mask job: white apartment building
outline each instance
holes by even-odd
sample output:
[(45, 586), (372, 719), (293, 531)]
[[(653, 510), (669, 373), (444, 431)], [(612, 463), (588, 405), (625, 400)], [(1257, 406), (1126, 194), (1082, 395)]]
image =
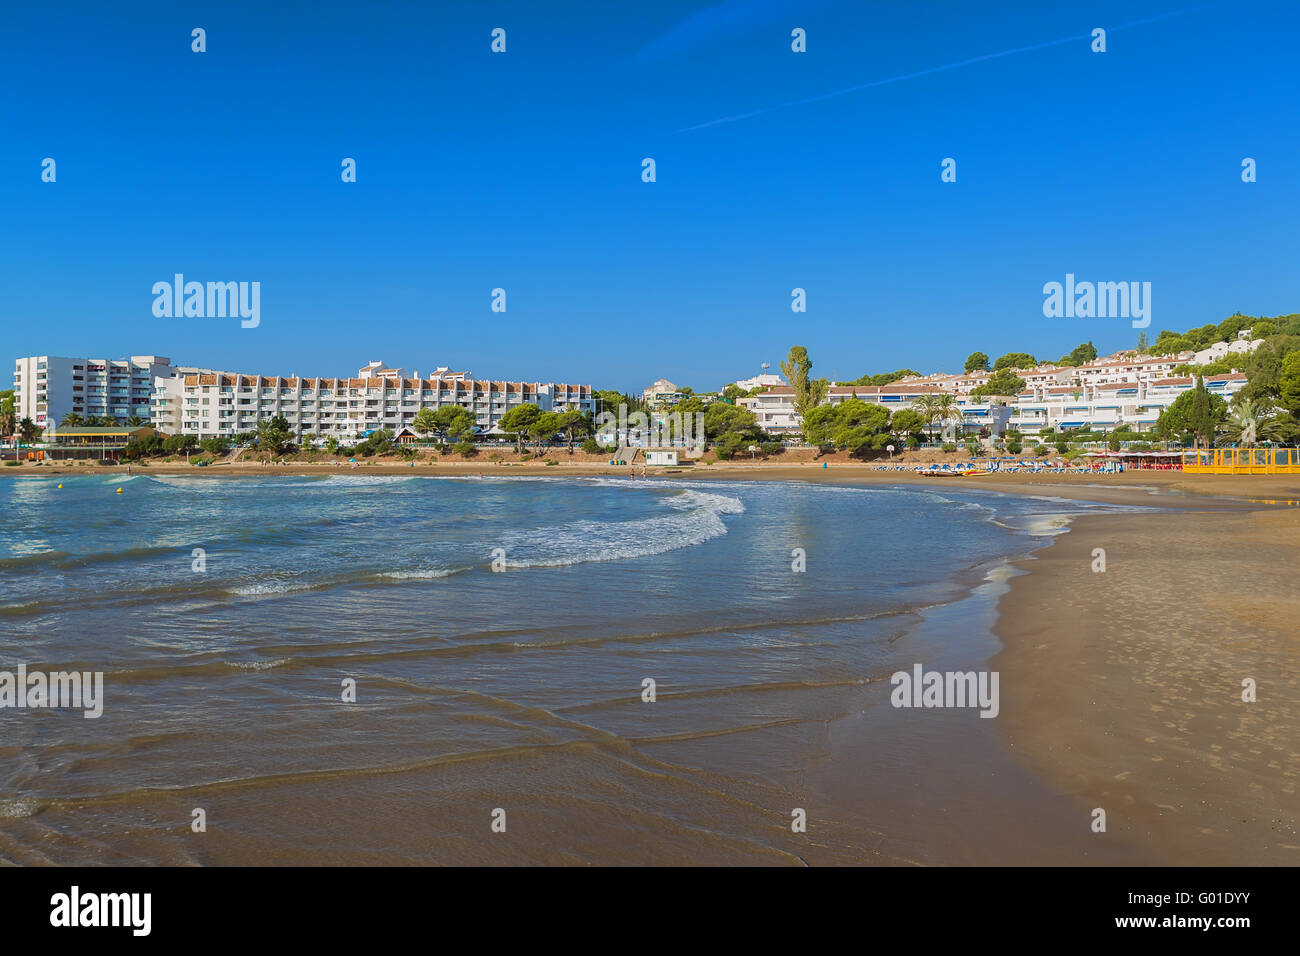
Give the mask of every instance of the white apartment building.
[(403, 370), (378, 367), (383, 363), (374, 363), (368, 375), (342, 379), (259, 376), (223, 372), (186, 375), (157, 381), (152, 401), (153, 425), (166, 434), (191, 434), (199, 437), (228, 436), (254, 431), (259, 421), (282, 415), (297, 436), (335, 437), (352, 440), (380, 427), (394, 431), (412, 425), (416, 413), (424, 408), (461, 407), (471, 411), (481, 432), (489, 432), (509, 409), (525, 403), (537, 404), (543, 411), (596, 411), (591, 385), (474, 380), (467, 372), (421, 379), (393, 374)]
[[(1193, 377), (1147, 378), (1080, 385), (1029, 388), (1019, 396), (1012, 410), (1010, 426), (1031, 437), (1048, 428), (1059, 431), (1086, 428), (1108, 431), (1124, 424), (1138, 431), (1150, 430), (1164, 411), (1181, 395), (1195, 387), (1196, 381)], [(1247, 377), (1239, 372), (1205, 377), (1207, 391), (1228, 401), (1245, 386)]]
[(763, 373), (751, 378), (739, 380), (732, 383), (739, 388), (748, 391), (758, 387), (781, 387), (787, 384), (778, 373)]
[[(939, 384), (903, 384), (896, 382), (886, 386), (834, 385), (828, 387), (825, 404), (835, 405), (852, 398), (881, 405), (893, 412), (903, 409), (915, 409), (921, 397), (954, 393)], [(737, 399), (737, 404), (754, 412), (759, 426), (765, 431), (777, 435), (801, 432), (801, 423), (794, 409), (794, 389), (790, 385), (771, 389), (756, 395)], [(960, 430), (963, 435), (976, 435), (986, 428), (990, 436), (998, 436), (1003, 433), (1011, 416), (1011, 409), (1005, 401), (973, 399), (967, 394), (957, 394), (957, 406), (961, 414)], [(934, 422), (938, 427), (954, 422)]]
[(681, 401), (685, 397), (679, 386), (666, 379), (658, 379), (650, 386), (643, 390), (642, 395), (643, 401), (651, 408), (658, 408), (665, 405), (671, 405)]
[(36, 356), (21, 358), (16, 361), (14, 375), (16, 413), (19, 419), (29, 418), (42, 429), (57, 425), (66, 414), (75, 413), (84, 417), (112, 417), (124, 425), (133, 415), (148, 421), (155, 380), (173, 375), (177, 371), (165, 356), (141, 355), (123, 359), (68, 358), (53, 356)]

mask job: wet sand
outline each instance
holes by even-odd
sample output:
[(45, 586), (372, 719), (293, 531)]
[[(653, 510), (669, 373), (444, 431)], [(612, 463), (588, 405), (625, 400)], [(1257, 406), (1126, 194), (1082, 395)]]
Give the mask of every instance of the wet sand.
[[(1294, 572), (1300, 560), (1300, 508), (1246, 513), (1166, 513), (1082, 518), (1050, 547), (1019, 564), (1030, 573), (1016, 579), (1001, 603), (996, 632), (1005, 648), (992, 662), (1002, 673), (1003, 713), (1000, 723), (1011, 749), (1045, 780), (1085, 807), (1106, 809), (1108, 832), (1097, 841), (1133, 836), (1174, 864), (1221, 865), (1300, 864), (1300, 643), (1296, 628), (1300, 610)], [(1257, 702), (1242, 702), (1243, 679), (1257, 682)], [(1096, 548), (1105, 550), (1106, 571), (1093, 572)]]

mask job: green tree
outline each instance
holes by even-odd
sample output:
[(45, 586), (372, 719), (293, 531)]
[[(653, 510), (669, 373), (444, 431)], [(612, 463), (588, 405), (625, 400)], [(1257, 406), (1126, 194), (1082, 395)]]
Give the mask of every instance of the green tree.
[(1010, 368), (1004, 368), (992, 374), (986, 383), (973, 389), (970, 394), (972, 398), (983, 398), (989, 396), (1005, 397), (1019, 395), (1026, 387), (1025, 380), (1016, 375)]
[(266, 451), (271, 455), (278, 455), (283, 453), (291, 443), (292, 435), (288, 421), (282, 416), (278, 415), (268, 419), (262, 419), (257, 422), (256, 433), (259, 448)]
[(451, 405), (437, 409), (433, 416), (434, 429), (444, 436), (448, 440), (456, 442), (468, 441), (474, 435), (475, 419), (474, 415), (470, 410), (458, 405)]
[(734, 434), (757, 438), (761, 432), (758, 426), (755, 414), (747, 408), (719, 403), (712, 403), (703, 410), (706, 439), (713, 441), (719, 439), (724, 435)]
[(562, 426), (562, 417), (559, 413), (551, 412), (542, 412), (527, 426), (527, 433), (538, 446), (540, 452), (549, 447)]
[(60, 423), (61, 427), (76, 428), (84, 425), (85, 420), (83, 416), (74, 412), (68, 412), (61, 419)]
[(977, 351), (970, 354), (967, 358), (964, 364), (964, 372), (968, 374), (974, 371), (989, 371), (989, 356), (981, 351)]
[(1221, 397), (1211, 394), (1205, 389), (1203, 378), (1198, 377), (1196, 387), (1180, 395), (1161, 415), (1156, 425), (1156, 431), (1167, 440), (1180, 440), (1190, 435), (1196, 447), (1212, 447), (1216, 433), (1227, 419), (1227, 404)]
[(594, 423), (590, 414), (576, 409), (572, 409), (559, 414), (559, 431), (565, 435), (571, 454), (575, 444), (578, 440), (594, 434)]
[(851, 382), (843, 384), (870, 386), (882, 386), (890, 384), (901, 379), (919, 377), (920, 373), (912, 369), (900, 369), (893, 372), (876, 374), (875, 375), (867, 374)]
[(890, 428), (897, 435), (902, 438), (922, 432), (926, 424), (925, 416), (919, 411), (912, 409), (900, 409), (893, 414), (890, 420)]
[(1098, 357), (1098, 350), (1091, 341), (1075, 347), (1066, 357), (1067, 361), (1063, 361), (1061, 365), (1078, 366), (1083, 365), (1093, 361)]
[(1278, 373), (1278, 392), (1281, 405), (1294, 416), (1300, 416), (1300, 349), (1285, 356), (1280, 363)]
[(826, 397), (829, 383), (824, 379), (811, 380), (812, 362), (805, 347), (793, 345), (786, 359), (780, 362), (780, 367), (794, 391), (794, 410), (801, 422), (810, 411), (820, 405)]
[(412, 429), (424, 439), (439, 429), (435, 416), (435, 409), (428, 407), (423, 407), (416, 413), (412, 421)]
[(131, 427), (140, 427), (146, 424), (146, 420), (140, 416), (136, 415), (130, 415), (126, 424)]
[(732, 402), (739, 398), (746, 396), (747, 391), (734, 384), (729, 384), (722, 390), (721, 397), (726, 400)]
[(508, 410), (502, 417), (499, 424), (502, 431), (515, 436), (517, 450), (522, 454), (524, 440), (530, 427), (541, 416), (541, 409), (534, 403), (524, 403)]
[(16, 407), (16, 401), (13, 389), (0, 392), (0, 436), (8, 436), (13, 434), (17, 426)]
[(1003, 369), (1018, 368), (1034, 368), (1038, 363), (1032, 355), (1022, 352), (1014, 352), (1005, 354), (997, 359), (993, 366), (994, 373)]
[(36, 440), (40, 435), (43, 429), (39, 427), (28, 417), (23, 417), (17, 424), (17, 431), (22, 442), (30, 444)]

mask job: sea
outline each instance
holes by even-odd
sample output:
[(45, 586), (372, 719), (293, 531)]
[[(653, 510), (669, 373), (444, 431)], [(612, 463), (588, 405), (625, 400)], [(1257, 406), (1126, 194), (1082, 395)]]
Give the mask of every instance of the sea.
[(102, 673), (101, 716), (73, 707), (0, 707), (0, 863), (204, 865), (904, 864), (942, 862), (1034, 862), (1031, 829), (1052, 835), (1074, 810), (1032, 778), (999, 743), (995, 723), (972, 710), (936, 714), (890, 706), (890, 675), (917, 665), (981, 669), (999, 648), (991, 629), (1015, 559), (1044, 546), (1075, 517), (1114, 506), (956, 488), (660, 478), (154, 475), (138, 473), (0, 478), (0, 671)]

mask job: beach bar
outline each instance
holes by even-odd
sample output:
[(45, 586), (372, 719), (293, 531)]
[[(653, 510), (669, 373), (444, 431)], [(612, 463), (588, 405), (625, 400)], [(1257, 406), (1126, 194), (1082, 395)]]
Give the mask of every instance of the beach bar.
[(117, 459), (130, 441), (153, 434), (155, 430), (149, 426), (96, 427), (80, 426), (76, 427), (56, 427), (51, 429), (42, 449), (47, 459)]
[(1184, 472), (1194, 474), (1243, 475), (1300, 474), (1300, 448), (1227, 448), (1219, 449), (1184, 450), (1182, 462)]

